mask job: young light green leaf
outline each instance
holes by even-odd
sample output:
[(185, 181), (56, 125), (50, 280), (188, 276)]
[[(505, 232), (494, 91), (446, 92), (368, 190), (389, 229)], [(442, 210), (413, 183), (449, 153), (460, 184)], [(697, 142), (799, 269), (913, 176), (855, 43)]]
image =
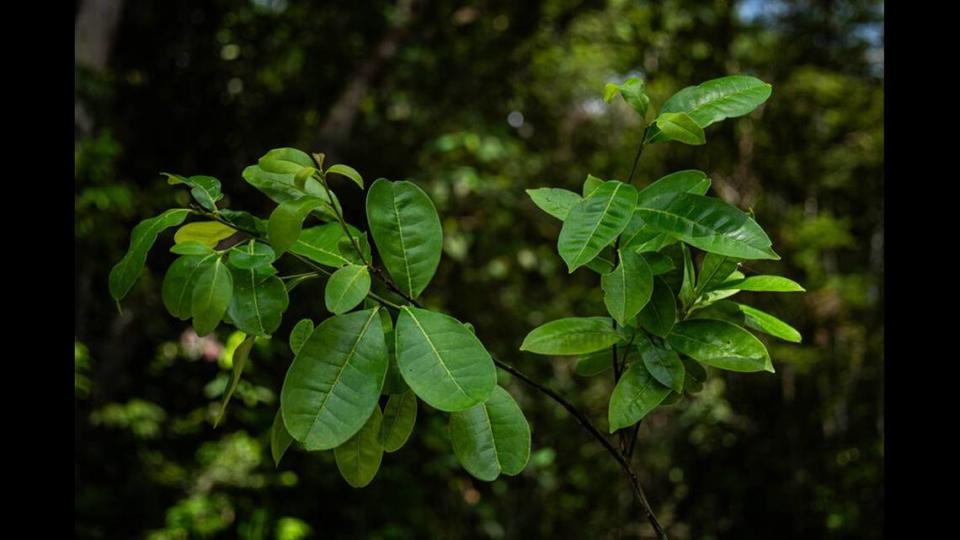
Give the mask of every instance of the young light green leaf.
[(314, 323), (309, 319), (303, 319), (298, 321), (291, 331), (288, 339), (288, 343), (295, 356), (314, 330)]
[(255, 270), (269, 265), (276, 259), (276, 255), (272, 248), (268, 245), (251, 239), (247, 244), (240, 246), (236, 246), (230, 250), (228, 260), (232, 267), (242, 270)]
[(705, 319), (689, 319), (676, 324), (666, 339), (671, 348), (704, 364), (727, 370), (740, 372), (773, 371), (766, 348), (757, 338), (739, 326), (725, 321)]
[(744, 116), (767, 100), (771, 93), (771, 85), (753, 77), (740, 75), (735, 75), (710, 80), (695, 86), (687, 87), (676, 93), (663, 104), (662, 112), (686, 112), (702, 129), (722, 119)]
[(281, 405), (284, 423), (292, 437), (303, 444), (308, 451), (334, 448), (344, 443), (360, 429), (377, 406), (387, 367), (387, 353), (378, 308), (328, 318), (319, 324), (297, 353), (286, 375), (281, 393)]
[(214, 253), (214, 250), (210, 247), (198, 241), (188, 241), (176, 244), (170, 248), (170, 252), (179, 255), (209, 255)]
[(294, 245), (301, 233), (303, 223), (307, 216), (313, 209), (323, 206), (327, 203), (319, 198), (306, 196), (299, 199), (282, 203), (272, 212), (268, 222), (268, 237), (276, 254), (281, 255)]
[(640, 353), (643, 364), (653, 377), (662, 384), (679, 393), (683, 391), (684, 383), (684, 367), (676, 352), (656, 345), (640, 331), (636, 339), (637, 348)]
[(719, 285), (724, 281), (737, 269), (738, 263), (737, 259), (711, 253), (707, 253), (702, 260), (696, 288), (697, 295), (720, 288)]
[(604, 183), (579, 203), (573, 207), (563, 225), (558, 240), (558, 252), (566, 263), (570, 273), (594, 259), (608, 244), (612, 243), (628, 224), (636, 204), (637, 191), (631, 186), (618, 181), (609, 181)]
[(191, 194), (196, 201), (204, 208), (210, 211), (217, 211), (216, 202), (222, 199), (221, 184), (219, 180), (213, 177), (207, 176), (195, 176), (187, 177), (166, 173), (160, 173), (167, 176), (169, 185), (183, 184), (188, 185), (191, 189)]
[(660, 404), (669, 394), (671, 390), (656, 380), (643, 364), (634, 363), (622, 375), (611, 395), (608, 408), (608, 417), (610, 433), (632, 425), (639, 421)]
[(745, 317), (745, 321), (746, 325), (754, 329), (790, 342), (799, 343), (802, 341), (801, 335), (798, 331), (788, 324), (772, 315), (747, 305), (741, 304), (736, 304)]
[(372, 184), (366, 199), (366, 212), (371, 233), (381, 258), (388, 272), (402, 291), (415, 298), (426, 288), (438, 267), (442, 249), (442, 228), (435, 207), (427, 195), (416, 185), (407, 181), (393, 182), (380, 178)]
[(176, 231), (174, 238), (175, 243), (178, 244), (189, 242), (198, 242), (211, 248), (215, 248), (219, 242), (231, 236), (237, 232), (235, 229), (217, 221), (205, 221), (201, 222), (194, 222), (184, 225)]
[[(328, 223), (320, 226), (310, 227), (302, 230), (297, 240), (290, 249), (291, 253), (303, 256), (320, 264), (337, 268), (352, 263), (347, 254), (341, 249), (341, 241), (350, 242), (339, 223)], [(356, 239), (364, 233), (349, 225), (347, 226)], [(365, 253), (367, 260), (371, 258), (368, 248)], [(353, 251), (352, 245), (348, 248)]]
[(356, 184), (360, 189), (364, 189), (364, 182), (358, 171), (348, 165), (340, 164), (336, 164), (327, 169), (326, 174), (338, 174), (346, 177)]
[(417, 397), (412, 391), (408, 390), (403, 393), (390, 396), (383, 412), (383, 419), (378, 436), (378, 440), (386, 452), (391, 453), (400, 449), (407, 441), (413, 430), (417, 415)]
[(653, 273), (643, 256), (631, 251), (620, 251), (619, 256), (619, 263), (613, 271), (601, 276), (601, 283), (604, 294), (604, 303), (611, 316), (622, 326), (635, 317), (648, 302), (652, 293), (653, 285)]
[(447, 315), (413, 307), (405, 306), (400, 310), (395, 331), (397, 364), (404, 380), (419, 398), (436, 409), (451, 412), (467, 409), (487, 399), (496, 384), (496, 370), (492, 358), (478, 338), (466, 329), (461, 322)]
[(654, 142), (667, 141), (671, 140), (691, 145), (701, 145), (706, 143), (705, 136), (702, 128), (688, 114), (681, 112), (662, 112), (656, 119), (655, 124), (659, 131), (659, 136), (655, 141), (648, 138), (647, 142)]
[(243, 371), (244, 370), (252, 347), (256, 337), (248, 334), (234, 351), (232, 357), (232, 373), (230, 382), (227, 391), (224, 396), (220, 410), (214, 422), (215, 429), (223, 418), (232, 396), (235, 392)]
[(770, 240), (760, 226), (744, 212), (718, 199), (686, 193), (674, 193), (658, 196), (646, 202), (635, 210), (652, 231), (668, 234), (704, 251), (741, 259), (780, 259), (772, 249)]
[(746, 291), (771, 292), (805, 292), (805, 289), (797, 283), (785, 277), (770, 275), (757, 275), (741, 279), (737, 279), (726, 281), (721, 285), (722, 288), (743, 290)]
[(529, 332), (520, 346), (520, 350), (545, 355), (576, 355), (592, 353), (610, 347), (622, 339), (621, 335), (613, 328), (614, 321), (606, 317), (575, 317), (555, 320), (544, 324)]
[(449, 429), (454, 452), (464, 469), (477, 479), (484, 481), (493, 481), (502, 473), (508, 475), (517, 475), (523, 470), (529, 460), (531, 441), (531, 434), (529, 426), (520, 408), (507, 391), (496, 385), (487, 401), (468, 409), (450, 414)]
[(277, 173), (264, 170), (258, 164), (244, 169), (242, 176), (248, 183), (267, 195), (270, 199), (279, 204), (300, 199), (306, 195), (322, 199), (326, 204), (313, 211), (319, 218), (329, 222), (337, 219), (334, 209), (340, 210), (340, 204), (335, 195), (324, 188), (322, 184), (314, 178), (307, 178), (301, 188), (297, 183), (296, 174), (292, 173)]
[(164, 305), (170, 314), (182, 320), (188, 319), (192, 316), (191, 306), (193, 289), (197, 279), (213, 262), (218, 254), (212, 251), (208, 254), (201, 256), (184, 256), (177, 258), (167, 271), (162, 284), (161, 294)]
[(592, 175), (588, 174), (586, 179), (582, 187), (582, 196), (587, 197), (591, 195), (597, 188), (601, 186), (604, 182), (603, 180)]
[(542, 210), (554, 217), (562, 221), (566, 219), (572, 207), (582, 200), (581, 196), (568, 190), (556, 188), (539, 188), (537, 189), (527, 189), (526, 192), (535, 204)]
[(262, 157), (258, 161), (259, 166), (265, 171), (273, 173), (288, 174), (295, 174), (306, 168), (311, 168), (315, 166), (313, 159), (307, 154), (299, 150), (292, 148), (277, 148), (269, 151)]
[(288, 293), (284, 283), (272, 273), (273, 267), (267, 266), (256, 269), (243, 270), (232, 267), (233, 294), (227, 309), (227, 313), (234, 325), (240, 330), (250, 335), (268, 337), (279, 328), (283, 314), (289, 303)]
[(681, 302), (682, 309), (686, 311), (689, 306), (691, 306), (696, 298), (695, 283), (696, 277), (691, 255), (689, 250), (684, 243), (680, 243), (683, 260), (683, 277), (681, 287), (678, 296)]
[(124, 256), (112, 269), (109, 275), (109, 288), (111, 296), (118, 302), (130, 291), (145, 263), (148, 251), (152, 248), (158, 235), (168, 228), (180, 225), (191, 211), (187, 209), (171, 209), (157, 216), (142, 221), (133, 229), (128, 250)]
[(663, 176), (638, 192), (638, 206), (658, 196), (669, 193), (691, 193), (704, 196), (711, 184), (711, 180), (704, 172), (697, 170), (682, 170)]
[(347, 441), (334, 449), (335, 461), (339, 471), (348, 484), (355, 488), (362, 488), (369, 484), (377, 474), (383, 457), (383, 449), (378, 440), (382, 422), (382, 413), (376, 403), (372, 412), (366, 422), (358, 432)]
[(191, 298), (191, 314), (193, 318), (193, 327), (198, 336), (204, 336), (210, 334), (218, 326), (226, 311), (233, 294), (233, 282), (230, 270), (219, 258), (214, 258), (212, 264), (206, 265), (204, 270), (199, 275), (193, 288)]
[(612, 349), (607, 348), (582, 356), (575, 365), (574, 371), (577, 375), (586, 376), (593, 376), (603, 373), (612, 367)]
[(631, 77), (621, 84), (607, 83), (604, 92), (604, 100), (609, 102), (618, 91), (626, 102), (640, 115), (641, 119), (645, 118), (649, 105), (649, 98), (645, 93), (645, 85), (642, 79), (635, 77)]
[(325, 290), (325, 304), (328, 311), (337, 315), (348, 312), (362, 302), (369, 292), (371, 284), (370, 274), (366, 266), (354, 265), (348, 265), (334, 272), (327, 282)]
[(293, 440), (283, 423), (281, 410), (278, 409), (273, 421), (270, 431), (270, 444), (271, 454), (277, 468), (280, 461)]
[(663, 337), (667, 336), (674, 325), (677, 315), (677, 309), (675, 297), (669, 286), (661, 277), (655, 277), (653, 290), (649, 301), (637, 316), (637, 321), (640, 326), (657, 336)]

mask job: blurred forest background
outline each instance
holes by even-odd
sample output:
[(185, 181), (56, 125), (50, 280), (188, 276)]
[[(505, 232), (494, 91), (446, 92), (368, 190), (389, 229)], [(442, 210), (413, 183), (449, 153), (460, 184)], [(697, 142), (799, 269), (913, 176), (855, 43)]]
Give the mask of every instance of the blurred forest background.
[[(603, 423), (611, 379), (574, 375), (573, 361), (518, 353), (517, 347), (529, 329), (552, 318), (604, 314), (597, 277), (586, 269), (569, 276), (554, 249), (560, 223), (534, 207), (523, 189), (548, 185), (579, 191), (587, 173), (625, 180), (642, 132), (637, 116), (621, 101), (603, 103), (603, 83), (642, 75), (655, 108), (681, 87), (734, 73), (754, 74), (773, 85), (773, 95), (760, 111), (707, 129), (707, 146), (655, 145), (647, 149), (639, 167), (639, 187), (677, 169), (699, 168), (713, 177), (712, 193), (755, 214), (784, 260), (749, 263), (751, 270), (788, 276), (809, 289), (803, 295), (753, 295), (747, 300), (795, 325), (805, 337), (802, 345), (768, 341), (777, 374), (716, 373), (700, 395), (657, 411), (642, 424), (635, 462), (649, 498), (673, 539), (868, 539), (883, 537), (883, 7), (881, 1), (585, 0), (366, 0), (313, 2), (288, 0), (77, 0), (76, 12), (75, 279), (75, 532), (84, 539), (529, 538), (638, 538), (649, 534), (616, 464), (561, 408), (504, 374), (502, 381), (526, 412), (533, 431), (533, 458), (522, 476), (478, 483), (459, 466), (447, 440), (444, 415), (422, 411), (412, 439), (402, 451), (386, 456), (379, 475), (367, 489), (353, 490), (340, 478), (331, 453), (309, 454), (293, 448), (276, 469), (266, 446), (283, 376), (292, 357), (285, 340), (294, 321), (323, 311), (321, 279), (303, 284), (274, 340), (258, 344), (223, 426), (211, 427), (229, 372), (230, 328), (200, 341), (165, 312), (160, 300), (161, 273), (172, 259), (168, 232), (148, 259), (148, 269), (118, 312), (107, 291), (107, 272), (127, 248), (130, 229), (140, 220), (186, 202), (187, 190), (168, 188), (160, 172), (215, 175), (224, 183), (228, 206), (267, 215), (274, 205), (240, 179), (240, 172), (272, 147), (293, 146), (353, 165), (367, 178), (413, 179), (431, 195), (443, 219), (445, 256), (424, 301), (474, 325), (490, 351), (551, 385)], [(349, 188), (339, 190), (349, 221), (363, 225), (362, 192)]]

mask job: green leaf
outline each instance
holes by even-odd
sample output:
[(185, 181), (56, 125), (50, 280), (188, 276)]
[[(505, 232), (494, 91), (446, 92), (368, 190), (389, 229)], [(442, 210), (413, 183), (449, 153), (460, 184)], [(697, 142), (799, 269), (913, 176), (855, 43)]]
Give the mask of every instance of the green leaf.
[(668, 256), (655, 252), (647, 252), (641, 254), (646, 261), (654, 275), (659, 275), (667, 273), (674, 269), (674, 263)]
[(170, 252), (180, 255), (209, 255), (214, 253), (214, 250), (210, 247), (198, 241), (189, 241), (177, 244), (171, 247)]
[(270, 246), (264, 243), (252, 239), (245, 245), (241, 246), (237, 246), (230, 250), (228, 259), (230, 264), (237, 269), (246, 270), (255, 270), (270, 265), (276, 258), (276, 254)]
[(407, 441), (413, 430), (417, 415), (417, 397), (412, 391), (408, 390), (403, 393), (390, 396), (383, 412), (383, 419), (378, 436), (378, 440), (386, 452), (391, 453), (400, 449)]
[(695, 285), (696, 277), (691, 255), (685, 244), (680, 243), (683, 260), (683, 278), (679, 294), (679, 298), (681, 302), (682, 309), (685, 310), (692, 305), (696, 298)]
[(215, 258), (212, 264), (206, 266), (204, 270), (199, 275), (193, 288), (191, 298), (191, 314), (193, 318), (193, 327), (198, 336), (206, 336), (215, 330), (224, 316), (233, 294), (233, 281), (230, 271), (220, 258)]
[(271, 454), (276, 466), (279, 466), (280, 461), (293, 440), (283, 423), (281, 410), (278, 409), (273, 421), (270, 432), (270, 442)]
[(610, 315), (622, 326), (635, 317), (647, 303), (651, 297), (653, 286), (653, 273), (643, 256), (630, 251), (621, 251), (619, 255), (620, 263), (612, 272), (602, 275), (601, 283), (604, 294), (604, 302)]
[(223, 418), (232, 396), (235, 392), (256, 337), (249, 334), (234, 351), (232, 358), (232, 374), (228, 389), (225, 395), (218, 415), (214, 422), (215, 429)]
[[(341, 254), (352, 264), (363, 265), (367, 261), (372, 259), (370, 246), (365, 233), (358, 231), (357, 235), (351, 232), (353, 240), (345, 235), (339, 240), (338, 247)], [(357, 248), (357, 247), (359, 247), (359, 254)], [(354, 243), (356, 241), (356, 248)]]
[[(320, 226), (303, 229), (296, 241), (290, 249), (292, 253), (306, 257), (311, 260), (320, 264), (337, 268), (348, 264), (352, 264), (351, 260), (341, 247), (341, 242), (345, 240), (350, 243), (340, 223), (328, 223)], [(357, 229), (348, 225), (350, 231), (357, 239), (364, 234)], [(368, 247), (364, 254), (367, 260), (371, 260), (371, 254)], [(354, 250), (351, 245), (350, 251)]]
[(649, 98), (645, 93), (645, 85), (642, 79), (636, 77), (632, 77), (618, 85), (614, 83), (607, 83), (604, 92), (604, 101), (609, 102), (618, 91), (626, 102), (640, 115), (641, 119), (645, 117), (649, 107)]
[(612, 349), (606, 348), (586, 355), (580, 358), (577, 362), (574, 368), (574, 372), (578, 375), (585, 376), (593, 376), (603, 373), (612, 367)]
[(379, 408), (375, 403), (372, 413), (359, 431), (349, 440), (334, 449), (334, 456), (339, 471), (348, 484), (355, 488), (363, 488), (372, 481), (379, 469), (383, 454), (383, 449), (378, 440), (378, 435), (381, 428), (382, 414)]
[(703, 196), (708, 190), (711, 184), (711, 180), (704, 172), (697, 170), (682, 170), (664, 176), (639, 191), (638, 196), (638, 206), (661, 195), (669, 193), (691, 193)]
[(174, 240), (176, 244), (191, 242), (198, 242), (211, 248), (215, 248), (219, 242), (235, 234), (237, 231), (231, 227), (216, 221), (204, 221), (202, 222), (194, 222), (184, 225), (175, 233)]
[(284, 173), (295, 174), (306, 168), (311, 168), (315, 166), (313, 159), (307, 154), (299, 150), (292, 148), (277, 148), (269, 151), (262, 157), (258, 161), (259, 166), (265, 171), (273, 173)]
[(340, 210), (340, 204), (335, 195), (324, 188), (320, 182), (313, 178), (307, 178), (301, 189), (297, 184), (296, 173), (276, 173), (263, 170), (258, 164), (244, 169), (242, 176), (248, 183), (267, 195), (270, 199), (279, 204), (300, 199), (307, 195), (318, 198), (327, 203), (314, 211), (319, 217), (327, 221), (333, 221), (337, 219), (334, 208)]
[(310, 336), (314, 330), (314, 324), (312, 320), (308, 319), (303, 319), (298, 321), (291, 331), (289, 336), (288, 343), (295, 356)]
[(109, 275), (109, 288), (111, 296), (118, 301), (125, 297), (135, 282), (145, 263), (147, 254), (155, 242), (158, 235), (168, 228), (180, 225), (191, 211), (187, 209), (170, 209), (159, 215), (142, 221), (133, 229), (128, 250), (124, 256), (112, 269)]
[(454, 452), (466, 471), (481, 481), (493, 481), (502, 473), (508, 475), (517, 475), (524, 469), (529, 459), (531, 442), (531, 434), (529, 426), (521, 410), (509, 393), (497, 385), (486, 401), (468, 409), (450, 414), (449, 430)]
[(805, 292), (805, 289), (797, 283), (785, 277), (770, 275), (758, 275), (740, 279), (732, 280), (724, 282), (721, 286), (722, 288), (735, 289), (747, 291), (770, 292)]
[(772, 315), (747, 305), (741, 304), (736, 304), (745, 317), (745, 321), (746, 325), (754, 329), (790, 342), (799, 343), (802, 341), (801, 335), (798, 331), (788, 324)]
[(352, 181), (362, 189), (364, 188), (364, 182), (360, 174), (353, 168), (347, 165), (341, 164), (336, 164), (327, 169), (326, 174), (338, 174), (346, 177)]
[(187, 178), (182, 176), (166, 173), (160, 173), (167, 176), (169, 185), (183, 184), (188, 185), (191, 189), (191, 195), (202, 207), (210, 211), (217, 211), (216, 202), (222, 199), (221, 184), (219, 180), (213, 177), (207, 176), (192, 176)]
[(527, 189), (526, 192), (535, 204), (542, 210), (554, 217), (562, 221), (566, 219), (572, 207), (582, 200), (581, 196), (568, 190), (556, 188), (539, 188), (537, 189)]
[(350, 265), (342, 268), (333, 273), (327, 282), (325, 290), (325, 304), (328, 311), (337, 315), (348, 312), (362, 302), (370, 290), (371, 280), (369, 272), (366, 266)]
[(720, 288), (719, 285), (731, 275), (737, 269), (738, 263), (737, 259), (711, 253), (707, 253), (702, 260), (696, 288), (697, 295)]
[(653, 291), (649, 301), (637, 316), (637, 323), (648, 331), (660, 337), (666, 337), (676, 322), (677, 312), (676, 300), (669, 286), (661, 277), (655, 277)]
[(671, 348), (696, 360), (701, 363), (722, 369), (741, 372), (773, 371), (766, 348), (757, 338), (739, 326), (725, 321), (705, 319), (690, 319), (677, 324), (666, 338)]
[(309, 213), (314, 209), (326, 204), (323, 200), (313, 197), (304, 197), (299, 199), (282, 203), (272, 212), (268, 222), (268, 238), (278, 256), (283, 254), (295, 244), (301, 233), (303, 223)]
[(657, 381), (678, 393), (683, 392), (684, 382), (684, 366), (676, 352), (656, 345), (642, 333), (638, 333), (636, 343), (645, 367)]
[(659, 131), (659, 136), (654, 140), (648, 138), (648, 142), (654, 142), (667, 141), (671, 140), (691, 145), (700, 145), (705, 144), (705, 135), (702, 128), (698, 125), (694, 119), (685, 113), (681, 112), (662, 112), (654, 122)]
[(696, 86), (687, 87), (676, 93), (663, 104), (662, 112), (686, 112), (701, 129), (724, 119), (746, 115), (767, 100), (771, 93), (771, 85), (750, 76), (736, 75), (709, 80)]
[(323, 450), (338, 447), (357, 432), (366, 422), (372, 411), (380, 412), (377, 406), (387, 367), (387, 353), (378, 309), (374, 308), (329, 318), (319, 324), (297, 353), (286, 375), (281, 393), (281, 405), (285, 425), (293, 438), (302, 443), (308, 451)]
[(227, 309), (227, 313), (234, 325), (240, 330), (251, 335), (268, 337), (279, 328), (283, 314), (289, 304), (288, 292), (284, 284), (279, 278), (272, 274), (273, 268), (268, 266), (255, 269), (244, 270), (231, 268), (233, 287), (233, 294)]
[(644, 366), (634, 362), (622, 375), (611, 395), (608, 408), (608, 417), (610, 433), (632, 425), (639, 421), (660, 404), (670, 393), (670, 388), (659, 383)]
[(588, 196), (572, 208), (562, 227), (558, 240), (558, 252), (566, 263), (570, 273), (594, 259), (608, 244), (612, 243), (628, 224), (636, 204), (637, 191), (631, 186), (615, 180), (605, 182)]
[(545, 355), (576, 355), (592, 353), (610, 347), (622, 339), (621, 335), (613, 329), (613, 319), (605, 317), (575, 317), (555, 320), (544, 324), (529, 332), (520, 346), (520, 350)]
[(267, 231), (267, 222), (264, 220), (245, 211), (240, 211), (228, 209), (220, 209), (219, 216), (240, 230), (252, 232), (258, 235), (266, 235)]
[(635, 210), (651, 230), (671, 235), (696, 248), (720, 255), (743, 259), (777, 259), (781, 258), (772, 250), (770, 240), (760, 226), (744, 212), (718, 199), (686, 193), (675, 193), (657, 196)]
[(371, 233), (385, 267), (400, 289), (410, 296), (415, 298), (426, 288), (438, 267), (442, 249), (442, 228), (435, 207), (427, 195), (418, 187), (409, 181), (391, 182), (382, 178), (375, 181), (368, 191), (366, 202), (366, 212)]
[(447, 315), (404, 305), (399, 314), (396, 329), (396, 353), (398, 366), (405, 381), (420, 399), (437, 409), (449, 412), (464, 410), (486, 400), (496, 384), (496, 370), (492, 358), (478, 338), (466, 329), (461, 322)]
[(185, 321), (192, 316), (192, 293), (197, 279), (213, 262), (218, 255), (212, 251), (208, 254), (201, 256), (184, 256), (177, 258), (167, 271), (162, 284), (161, 294), (164, 305), (171, 315)]
[(601, 186), (604, 182), (603, 180), (592, 175), (588, 174), (586, 179), (582, 187), (582, 196), (587, 197), (591, 195), (597, 188)]
[(680, 358), (685, 370), (685, 389), (691, 383), (698, 383), (702, 385), (707, 379), (707, 371), (701, 364), (694, 360), (685, 356), (681, 356)]
[(393, 322), (387, 310), (381, 310), (381, 316), (385, 330), (384, 334), (390, 358), (386, 377), (382, 393), (388, 395), (401, 394), (409, 389), (401, 374), (397, 363), (395, 346), (396, 344)]

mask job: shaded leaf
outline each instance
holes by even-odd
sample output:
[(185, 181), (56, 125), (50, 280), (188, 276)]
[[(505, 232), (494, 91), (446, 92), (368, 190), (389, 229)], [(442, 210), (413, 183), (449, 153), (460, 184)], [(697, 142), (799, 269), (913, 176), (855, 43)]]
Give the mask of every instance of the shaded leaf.
[(298, 321), (291, 331), (289, 336), (288, 343), (295, 356), (297, 354), (302, 346), (310, 336), (314, 330), (314, 324), (312, 320), (308, 319), (303, 319)]
[(531, 441), (531, 434), (529, 426), (521, 410), (509, 393), (497, 385), (486, 401), (468, 409), (450, 414), (449, 430), (455, 455), (466, 470), (473, 476), (482, 481), (493, 481), (502, 473), (508, 475), (517, 475), (523, 470), (529, 460)]
[(355, 488), (362, 488), (369, 484), (377, 474), (382, 460), (383, 449), (378, 440), (382, 419), (382, 414), (376, 403), (366, 422), (358, 432), (346, 442), (334, 449), (334, 457), (339, 471), (348, 484)]
[(338, 174), (346, 177), (356, 184), (360, 189), (364, 189), (364, 183), (362, 178), (358, 171), (348, 165), (340, 164), (336, 164), (327, 169), (326, 174)]
[(390, 396), (383, 412), (383, 419), (378, 436), (378, 440), (386, 452), (391, 453), (397, 451), (405, 444), (412, 432), (416, 421), (417, 413), (417, 397), (411, 390), (402, 393)]
[(608, 410), (609, 429), (611, 433), (623, 428), (631, 426), (639, 421), (660, 404), (670, 394), (670, 388), (659, 383), (644, 366), (638, 363), (634, 363), (622, 375), (611, 395)]
[(327, 282), (325, 290), (325, 304), (328, 311), (338, 315), (349, 311), (361, 303), (369, 292), (371, 283), (370, 275), (366, 266), (348, 265), (334, 272)]
[(230, 270), (219, 258), (215, 258), (211, 264), (205, 266), (197, 278), (191, 294), (191, 312), (195, 332), (200, 336), (208, 335), (218, 326), (226, 311), (233, 293), (233, 282)]
[(278, 409), (273, 421), (270, 432), (270, 443), (271, 455), (275, 463), (275, 466), (279, 466), (280, 461), (293, 440), (283, 423), (281, 410)]
[(527, 189), (526, 192), (533, 202), (542, 210), (554, 217), (562, 221), (566, 219), (572, 207), (582, 200), (581, 196), (568, 190), (556, 188), (539, 188), (537, 189)]
[(653, 273), (643, 256), (630, 251), (620, 251), (619, 256), (620, 262), (612, 272), (602, 275), (601, 283), (604, 294), (603, 299), (608, 311), (613, 318), (622, 326), (635, 317), (650, 299), (653, 287)]
[(128, 250), (124, 256), (111, 270), (108, 281), (111, 296), (118, 301), (124, 297), (132, 287), (145, 263), (147, 254), (155, 242), (158, 235), (168, 228), (180, 225), (191, 211), (187, 209), (170, 209), (159, 215), (142, 221), (133, 229)]
[(576, 355), (592, 353), (610, 347), (622, 339), (620, 334), (613, 329), (614, 320), (606, 317), (574, 317), (555, 320), (542, 325), (529, 332), (520, 346), (520, 350), (545, 355)]
[(649, 301), (637, 316), (637, 323), (646, 330), (660, 337), (666, 337), (674, 325), (677, 315), (677, 309), (675, 297), (669, 286), (661, 277), (655, 277), (653, 290)]
[(214, 427), (217, 427), (224, 417), (227, 407), (235, 391), (246, 365), (252, 347), (255, 340), (255, 336), (247, 335), (233, 352), (232, 359), (232, 373), (230, 382), (227, 391), (224, 396), (220, 410), (214, 422)]

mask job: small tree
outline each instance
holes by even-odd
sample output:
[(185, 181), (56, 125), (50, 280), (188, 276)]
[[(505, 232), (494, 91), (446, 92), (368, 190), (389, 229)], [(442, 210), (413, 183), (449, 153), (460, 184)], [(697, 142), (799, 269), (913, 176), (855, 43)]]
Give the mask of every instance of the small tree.
[[(576, 371), (590, 376), (612, 369), (615, 385), (608, 410), (609, 430), (619, 435), (616, 448), (585, 415), (563, 397), (488, 352), (470, 324), (423, 306), (418, 299), (430, 282), (442, 257), (442, 227), (430, 198), (412, 182), (378, 179), (368, 188), (365, 207), (370, 236), (347, 222), (331, 183), (346, 180), (364, 190), (364, 180), (354, 168), (339, 163), (325, 168), (323, 156), (285, 147), (272, 150), (242, 172), (242, 178), (278, 204), (266, 221), (243, 210), (220, 208), (221, 184), (215, 177), (165, 174), (170, 184), (188, 186), (195, 203), (143, 221), (132, 230), (129, 250), (108, 276), (111, 295), (119, 302), (132, 288), (159, 233), (178, 226), (171, 251), (179, 256), (167, 270), (162, 286), (162, 302), (173, 317), (191, 321), (198, 336), (209, 335), (223, 322), (235, 327), (246, 336), (233, 355), (233, 374), (214, 425), (218, 424), (241, 377), (255, 339), (271, 339), (280, 325), (292, 291), (305, 280), (326, 277), (325, 306), (330, 315), (316, 325), (310, 318), (297, 322), (288, 339), (294, 358), (286, 374), (270, 436), (272, 456), (277, 463), (294, 440), (308, 451), (333, 450), (339, 471), (351, 486), (362, 487), (373, 481), (385, 453), (399, 451), (413, 431), (420, 401), (449, 415), (449, 431), (454, 452), (467, 472), (485, 482), (522, 472), (530, 456), (530, 428), (517, 403), (497, 382), (496, 365), (560, 403), (606, 448), (623, 469), (647, 518), (660, 536), (666, 538), (630, 465), (639, 421), (657, 406), (674, 403), (701, 388), (708, 374), (702, 365), (736, 371), (774, 371), (766, 347), (743, 326), (790, 341), (800, 341), (800, 334), (784, 322), (755, 308), (726, 300), (740, 291), (803, 291), (798, 284), (779, 276), (744, 276), (738, 263), (751, 259), (779, 259), (765, 233), (749, 215), (706, 194), (711, 182), (704, 172), (689, 170), (670, 174), (639, 191), (631, 185), (644, 145), (670, 141), (697, 145), (705, 142), (703, 129), (716, 121), (749, 113), (768, 98), (771, 86), (751, 77), (734, 75), (686, 88), (666, 101), (659, 116), (646, 127), (627, 183), (588, 176), (581, 194), (553, 187), (527, 191), (536, 205), (563, 222), (557, 248), (571, 273), (583, 266), (599, 274), (608, 316), (574, 317), (548, 322), (530, 332), (519, 349), (539, 354), (580, 356)], [(618, 94), (644, 118), (650, 103), (641, 80), (633, 77), (622, 84), (607, 84), (604, 97), (608, 102)], [(305, 272), (280, 276), (275, 264), (283, 257), (305, 267)], [(691, 248), (705, 252), (697, 268)]]

